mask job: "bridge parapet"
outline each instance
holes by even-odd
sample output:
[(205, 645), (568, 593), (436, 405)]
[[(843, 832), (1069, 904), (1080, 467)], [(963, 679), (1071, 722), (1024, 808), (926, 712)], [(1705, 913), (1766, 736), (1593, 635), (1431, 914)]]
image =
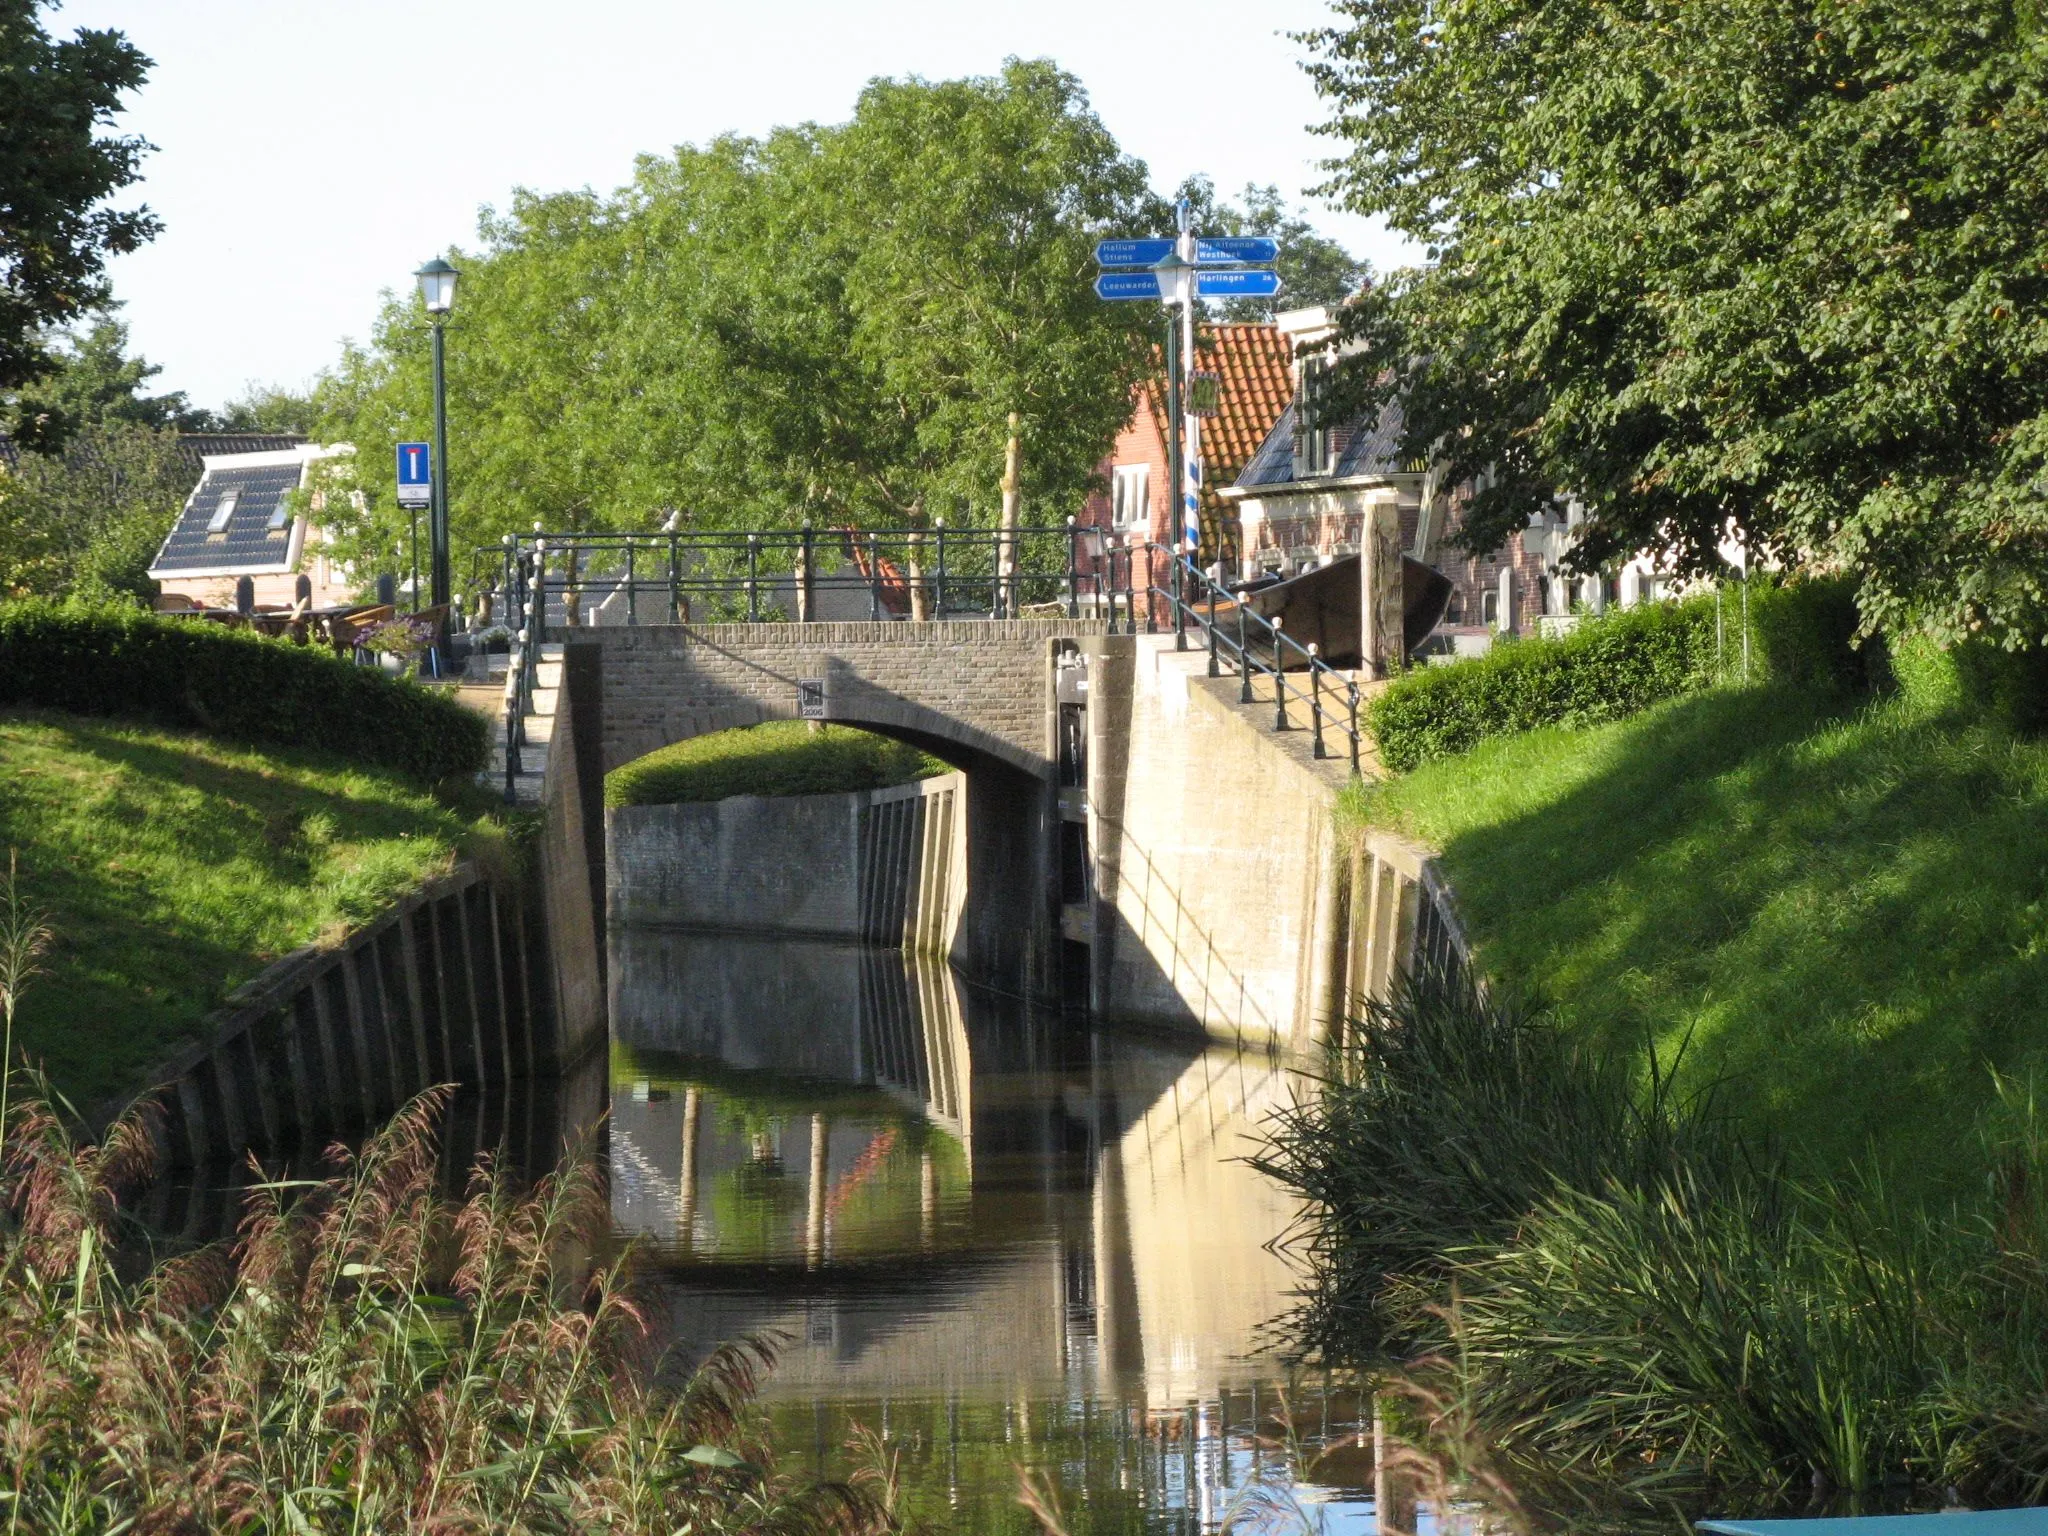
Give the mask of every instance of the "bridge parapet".
[(590, 628), (571, 632), (570, 644), (601, 649), (603, 762), (606, 770), (673, 742), (715, 730), (799, 716), (799, 684), (822, 684), (822, 719), (904, 737), (968, 768), (989, 760), (1043, 779), (1052, 775), (1054, 742), (1051, 655), (1060, 642), (1106, 633), (1104, 621), (1061, 618), (927, 622), (748, 623)]

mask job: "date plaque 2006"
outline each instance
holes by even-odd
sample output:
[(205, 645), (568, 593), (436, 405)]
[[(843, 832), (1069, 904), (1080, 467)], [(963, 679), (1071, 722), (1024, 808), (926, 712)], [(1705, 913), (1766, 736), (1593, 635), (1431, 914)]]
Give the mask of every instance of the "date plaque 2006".
[(825, 681), (821, 679), (799, 679), (797, 683), (797, 713), (799, 719), (809, 719), (822, 720), (826, 718), (825, 695)]

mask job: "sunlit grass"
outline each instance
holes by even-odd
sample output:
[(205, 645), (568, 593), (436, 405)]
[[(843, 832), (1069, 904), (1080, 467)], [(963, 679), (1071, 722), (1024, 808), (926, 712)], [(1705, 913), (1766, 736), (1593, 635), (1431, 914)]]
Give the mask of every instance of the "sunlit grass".
[(1854, 704), (1790, 688), (1716, 691), (1667, 702), (1621, 723), (1510, 736), (1353, 795), (1347, 812), (1402, 829), (1439, 848), (1487, 973), (1552, 1002), (1573, 1032), (1607, 1050), (1679, 1058), (1682, 1083), (1725, 1079), (1728, 1105), (1784, 1142), (1796, 1168), (1837, 1170), (1871, 1151), (1905, 1189), (1964, 1188), (1982, 1174), (1974, 1127), (1993, 1099), (1992, 1068), (2024, 1074), (2048, 1049), (2048, 747), (1911, 696)]
[(53, 715), (0, 718), (0, 843), (18, 851), (23, 897), (47, 914), (57, 934), (41, 983), (23, 999), (16, 1044), (81, 1109), (140, 1084), (139, 1075), (198, 1030), (206, 1014), (268, 963), (294, 949), (373, 918), (399, 893), (448, 868), (471, 830), (464, 817), (397, 776), (351, 766), (327, 756), (235, 747), (180, 733)]
[(948, 772), (948, 765), (908, 744), (862, 730), (836, 725), (814, 730), (808, 722), (782, 721), (694, 736), (616, 769), (606, 777), (606, 804), (611, 807), (712, 801), (738, 795), (787, 796), (881, 789)]

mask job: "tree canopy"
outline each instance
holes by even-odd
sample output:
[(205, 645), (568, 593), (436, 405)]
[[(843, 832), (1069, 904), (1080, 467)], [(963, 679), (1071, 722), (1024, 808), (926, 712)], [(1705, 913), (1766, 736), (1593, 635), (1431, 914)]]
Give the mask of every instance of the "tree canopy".
[[(1076, 507), (1127, 412), (1154, 319), (1092, 297), (1092, 245), (1099, 234), (1144, 232), (1165, 215), (1139, 164), (1121, 153), (1073, 78), (1044, 61), (1010, 61), (999, 76), (946, 82), (875, 80), (844, 125), (793, 127), (644, 158), (619, 192), (522, 193), (483, 220), (481, 249), (449, 254), (465, 274), (448, 338), (452, 513), (458, 554), (539, 522), (552, 529), (653, 528), (674, 510), (691, 526), (900, 525), (934, 517), (992, 519), (1008, 415), (1023, 418), (1026, 502), (1056, 516)], [(390, 300), (369, 346), (350, 350), (319, 386), (323, 435), (357, 442), (372, 481), (390, 442), (419, 433), (429, 417), (426, 329), (411, 297)], [(390, 528), (354, 530), (364, 550), (396, 547)], [(391, 523), (396, 513), (373, 492), (368, 524)]]
[(51, 371), (22, 393), (26, 408), (61, 428), (62, 448), (50, 451), (27, 448), (0, 475), (0, 593), (120, 592), (146, 601), (155, 594), (145, 573), (198, 476), (179, 446), (178, 430), (213, 430), (213, 417), (188, 407), (182, 394), (150, 395), (143, 387), (161, 371), (142, 357), (129, 355), (126, 328), (108, 310), (86, 331), (63, 338), (51, 351)]
[(1669, 550), (1683, 568), (1706, 569), (1730, 526), (1765, 551), (1856, 571), (1866, 623), (2038, 644), (2048, 639), (2048, 110), (2048, 40), (2028, 7), (1977, 0), (1339, 0), (1344, 23), (1309, 36), (1316, 83), (1335, 108), (1334, 188), (1354, 211), (1378, 215), (1430, 248), (1430, 264), (1378, 287), (1350, 313), (1364, 352), (1349, 366), (1357, 396), (1404, 392), (1412, 452), (1437, 447), (1457, 474), (1479, 478), (1466, 538), (1495, 546), (1555, 494), (1581, 496), (1590, 518), (1574, 559), (1585, 569), (1638, 549)]
[(106, 255), (134, 250), (155, 235), (159, 225), (146, 208), (118, 210), (102, 206), (105, 198), (138, 179), (140, 158), (150, 146), (138, 137), (101, 134), (118, 110), (123, 96), (142, 85), (151, 62), (118, 31), (79, 29), (70, 40), (53, 40), (39, 19), (49, 0), (0, 0), (0, 402), (7, 403), (0, 422), (22, 441), (55, 446), (65, 430), (62, 421), (18, 410), (17, 391), (53, 370), (47, 333), (85, 315), (109, 297), (103, 268)]

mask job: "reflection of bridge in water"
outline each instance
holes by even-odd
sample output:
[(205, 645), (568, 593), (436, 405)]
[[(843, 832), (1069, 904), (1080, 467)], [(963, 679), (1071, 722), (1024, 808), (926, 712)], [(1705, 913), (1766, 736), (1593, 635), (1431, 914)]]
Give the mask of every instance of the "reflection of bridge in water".
[(613, 933), (615, 1072), (611, 1137), (615, 1224), (658, 1248), (672, 1331), (687, 1356), (742, 1333), (776, 1329), (793, 1339), (771, 1390), (802, 1397), (941, 1393), (989, 1397), (1081, 1396), (1166, 1410), (1273, 1379), (1256, 1343), (1287, 1302), (1292, 1276), (1268, 1246), (1290, 1215), (1283, 1196), (1242, 1161), (1253, 1131), (1289, 1090), (1287, 1072), (1270, 1056), (1119, 1039), (963, 984), (942, 966), (871, 950), (636, 929)]

